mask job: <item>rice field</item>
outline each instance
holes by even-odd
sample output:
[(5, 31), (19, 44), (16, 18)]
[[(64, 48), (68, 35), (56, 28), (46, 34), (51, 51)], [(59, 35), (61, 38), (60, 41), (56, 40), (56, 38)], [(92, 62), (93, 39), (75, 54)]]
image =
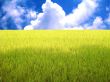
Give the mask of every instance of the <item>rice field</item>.
[(110, 31), (102, 30), (98, 31), (94, 30), (89, 31), (89, 30), (82, 31), (68, 30), (46, 30), (26, 31), (11, 31), (4, 30), (6, 31), (0, 31), (0, 82), (110, 82)]

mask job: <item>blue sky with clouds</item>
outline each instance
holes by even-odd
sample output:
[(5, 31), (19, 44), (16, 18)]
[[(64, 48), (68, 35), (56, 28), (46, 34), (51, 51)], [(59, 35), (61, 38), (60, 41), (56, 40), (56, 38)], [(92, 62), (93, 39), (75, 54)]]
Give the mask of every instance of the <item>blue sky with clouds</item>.
[(0, 29), (20, 29), (30, 30), (37, 29), (82, 29), (110, 29), (110, 0), (0, 0)]

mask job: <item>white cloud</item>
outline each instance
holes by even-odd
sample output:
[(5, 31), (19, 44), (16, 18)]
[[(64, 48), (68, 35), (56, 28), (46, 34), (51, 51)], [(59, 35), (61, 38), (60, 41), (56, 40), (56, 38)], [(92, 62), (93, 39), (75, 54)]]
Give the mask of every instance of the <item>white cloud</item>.
[(65, 15), (65, 13), (61, 6), (57, 5), (59, 4), (54, 3), (50, 0), (47, 0), (45, 4), (43, 4), (42, 9), (43, 9), (43, 13), (39, 13), (38, 16), (36, 20), (31, 21), (31, 24), (27, 26), (23, 29), (27, 30), (25, 29), (29, 30), (27, 29), (83, 29), (83, 28), (80, 24), (84, 23), (86, 21), (92, 16), (95, 11), (96, 7), (97, 9), (97, 4), (96, 0), (82, 0), (82, 2), (77, 6), (79, 7), (74, 10), (73, 11), (71, 14), (67, 15)]
[(64, 24), (62, 23), (62, 19), (63, 20), (65, 16), (65, 12), (63, 10), (58, 4), (51, 2), (51, 0), (47, 0), (45, 4), (43, 4), (42, 9), (43, 9), (43, 13), (38, 14), (37, 19), (33, 21), (31, 21), (31, 25), (25, 27), (24, 29), (28, 29), (27, 30), (31, 28), (32, 29), (63, 29), (64, 28)]
[(3, 11), (7, 13), (2, 17), (1, 21), (5, 22), (5, 25), (3, 25), (4, 29), (9, 29), (5, 27), (7, 27), (6, 22), (7, 24), (7, 19), (10, 18), (13, 20), (15, 25), (16, 25), (16, 29), (22, 29), (23, 27), (22, 28), (22, 23), (25, 22), (24, 18), (21, 17), (24, 16), (28, 19), (32, 20), (37, 18), (37, 13), (35, 11), (27, 9), (23, 7), (22, 7), (19, 5), (18, 4), (19, 1), (17, 0), (13, 0), (9, 1), (6, 1), (4, 5), (2, 7)]
[(37, 13), (36, 12), (32, 10), (28, 10), (27, 17), (28, 18), (32, 19), (36, 19), (37, 17)]
[(82, 26), (77, 26), (79, 27), (72, 27), (74, 28), (68, 27), (69, 28), (64, 28), (64, 30), (82, 30), (86, 29)]
[(94, 20), (92, 28), (95, 29), (103, 29), (104, 27), (104, 23), (101, 17), (96, 17), (96, 19)]
[(91, 17), (89, 16), (92, 16), (95, 11), (95, 10), (97, 6), (97, 4), (95, 0), (82, 0), (82, 2), (77, 6), (79, 7), (74, 10), (73, 11), (70, 15), (66, 16), (65, 20), (68, 26), (69, 25), (71, 26), (74, 27), (78, 26), (86, 21)]
[[(82, 1), (75, 10), (74, 10), (68, 15), (66, 15), (64, 10), (63, 10), (61, 6), (56, 3), (54, 3), (50, 0), (46, 0), (46, 3), (43, 4), (42, 7), (43, 12), (38, 14), (36, 11), (30, 10), (22, 7), (17, 4), (18, 2), (18, 0), (11, 0), (10, 2), (6, 2), (4, 6), (3, 4), (2, 10), (6, 12), (6, 14), (3, 18), (2, 16), (1, 22), (2, 21), (4, 22), (3, 26), (6, 27), (3, 29), (8, 29), (6, 28), (7, 22), (4, 20), (7, 20), (10, 16), (14, 21), (14, 22), (16, 25), (17, 29), (21, 29), (23, 28), (21, 23), (25, 22), (25, 20), (21, 17), (23, 16), (27, 17), (27, 21), (29, 22), (30, 20), (30, 25), (25, 26), (24, 29), (26, 30), (43, 29), (69, 29), (67, 30), (76, 29), (80, 30), (87, 29), (104, 29), (106, 27), (104, 23), (108, 23), (106, 24), (110, 25), (110, 13), (108, 18), (104, 20), (100, 17), (96, 17), (93, 22), (92, 25), (91, 25), (85, 22), (87, 21), (92, 17), (96, 10), (98, 6), (98, 2), (97, 1), (99, 0), (82, 0)], [(109, 8), (106, 8), (107, 11), (109, 11)]]
[(20, 16), (24, 14), (25, 11), (22, 7), (18, 6), (17, 5), (17, 0), (13, 0), (9, 2), (6, 2), (4, 6), (2, 7), (3, 9), (6, 13), (6, 15), (1, 19), (4, 20), (5, 20), (10, 17), (13, 19), (17, 27), (17, 29), (21, 29), (20, 23), (23, 21), (21, 17)]
[[(94, 20), (92, 25), (85, 25), (84, 27), (88, 29), (103, 29), (110, 28), (110, 27), (107, 26), (110, 26), (110, 13), (108, 17), (108, 18), (103, 20), (101, 17), (96, 17)], [(106, 26), (105, 23), (109, 24)]]
[(89, 29), (105, 29), (106, 25), (105, 27), (104, 20), (100, 17), (96, 17), (93, 22), (92, 25), (85, 24), (84, 27), (84, 28)]

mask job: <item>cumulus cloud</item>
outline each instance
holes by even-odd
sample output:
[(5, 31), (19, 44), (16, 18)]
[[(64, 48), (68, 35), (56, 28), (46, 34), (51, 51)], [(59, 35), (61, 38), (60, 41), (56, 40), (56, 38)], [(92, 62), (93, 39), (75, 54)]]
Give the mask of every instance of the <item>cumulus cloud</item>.
[(110, 12), (108, 18), (104, 19), (101, 18), (103, 17), (96, 17), (94, 20), (92, 25), (86, 25), (85, 28), (90, 29), (110, 29)]
[(88, 29), (105, 29), (106, 25), (105, 27), (104, 20), (100, 17), (96, 17), (93, 22), (92, 25), (85, 25), (84, 27)]
[(7, 2), (5, 3), (2, 8), (4, 11), (5, 13), (6, 11), (6, 15), (1, 19), (5, 21), (6, 20), (10, 17), (13, 19), (17, 27), (17, 29), (21, 29), (20, 23), (23, 21), (21, 17), (19, 17), (25, 13), (23, 12), (25, 12), (23, 8), (19, 6), (17, 6), (17, 0), (13, 0), (9, 2)]
[(37, 12), (32, 10), (27, 10), (27, 12), (26, 17), (29, 18), (31, 19), (29, 20), (33, 20), (37, 18)]
[(36, 12), (25, 8), (20, 6), (19, 4), (18, 6), (19, 1), (17, 0), (13, 0), (9, 1), (6, 1), (4, 5), (3, 4), (2, 8), (5, 13), (6, 14), (2, 17), (1, 21), (6, 23), (3, 25), (4, 29), (9, 29), (5, 27), (7, 27), (7, 21), (10, 17), (12, 19), (14, 24), (16, 25), (16, 29), (22, 29), (23, 27), (22, 28), (22, 23), (26, 21), (24, 20), (23, 16), (27, 16), (27, 19), (31, 19), (31, 20), (36, 18)]
[(103, 25), (104, 23), (101, 17), (96, 17), (96, 19), (94, 20), (92, 28), (96, 29), (101, 28), (103, 28), (105, 26)]
[[(100, 17), (99, 16), (95, 17), (94, 14), (99, 5), (98, 2), (100, 0), (81, 0), (81, 2), (76, 9), (75, 9), (68, 15), (65, 14), (65, 12), (61, 6), (56, 3), (55, 3), (50, 0), (46, 0), (46, 1), (42, 6), (42, 13), (38, 13), (35, 11), (31, 9), (31, 10), (19, 5), (18, 3), (23, 0), (11, 0), (9, 1), (7, 0), (3, 6), (2, 7), (2, 8), (5, 13), (5, 14), (0, 21), (0, 22), (4, 22), (4, 23), (0, 25), (5, 28), (3, 29), (9, 29), (7, 28), (8, 24), (7, 21), (10, 17), (11, 18), (11, 22), (15, 23), (16, 29), (22, 29), (24, 28), (26, 30), (43, 29), (69, 29), (67, 30), (76, 29), (82, 30), (85, 29), (105, 29), (107, 24), (109, 27), (110, 25), (110, 12), (107, 19), (103, 19)], [(91, 24), (87, 22), (92, 16), (94, 19), (92, 23), (91, 21)], [(109, 12), (110, 10), (107, 6), (106, 9), (106, 11)], [(21, 26), (24, 24), (22, 23), (30, 24), (26, 26)]]
[(97, 6), (97, 4), (95, 0), (82, 0), (82, 2), (77, 6), (79, 7), (74, 10), (73, 11), (73, 12), (65, 17), (65, 20), (68, 27), (70, 27), (68, 26), (74, 27), (78, 26), (88, 20), (93, 14), (94, 13)]
[(88, 20), (94, 13), (96, 8), (97, 8), (98, 4), (97, 4), (96, 0), (82, 0), (82, 1), (74, 11), (73, 9), (73, 12), (71, 14), (67, 15), (65, 15), (65, 13), (61, 6), (57, 5), (59, 4), (54, 3), (50, 0), (46, 0), (46, 4), (45, 2), (42, 7), (43, 11), (43, 13), (39, 13), (36, 20), (31, 21), (31, 24), (27, 26), (24, 28), (25, 30), (36, 29), (83, 29), (81, 25), (82, 24)]
[[(93, 20), (92, 24), (85, 23), (84, 25), (81, 25), (77, 27), (74, 27), (74, 28), (69, 28), (71, 30), (73, 29), (74, 30), (74, 29), (77, 29), (77, 30), (84, 30), (84, 29), (89, 29), (90, 30), (90, 29), (95, 29), (95, 30), (98, 29), (99, 30), (99, 29), (106, 29), (106, 27), (104, 23), (105, 22), (105, 20), (103, 20), (101, 17), (97, 17)], [(68, 28), (67, 28), (68, 29)]]
[(28, 30), (33, 29), (63, 29), (64, 27), (64, 26), (63, 22), (62, 22), (65, 16), (65, 12), (63, 10), (58, 4), (51, 2), (51, 0), (47, 0), (45, 4), (43, 4), (42, 9), (43, 9), (43, 13), (38, 14), (37, 19), (33, 21), (31, 21), (31, 25), (26, 26), (24, 29)]

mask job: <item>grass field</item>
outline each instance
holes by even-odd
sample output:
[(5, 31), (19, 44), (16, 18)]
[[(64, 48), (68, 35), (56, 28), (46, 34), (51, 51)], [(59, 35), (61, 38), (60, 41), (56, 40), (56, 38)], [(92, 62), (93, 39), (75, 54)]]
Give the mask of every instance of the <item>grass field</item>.
[(110, 31), (70, 31), (72, 30), (64, 31), (52, 31), (50, 30), (46, 31), (40, 30), (38, 31), (0, 31), (0, 82), (110, 82)]

